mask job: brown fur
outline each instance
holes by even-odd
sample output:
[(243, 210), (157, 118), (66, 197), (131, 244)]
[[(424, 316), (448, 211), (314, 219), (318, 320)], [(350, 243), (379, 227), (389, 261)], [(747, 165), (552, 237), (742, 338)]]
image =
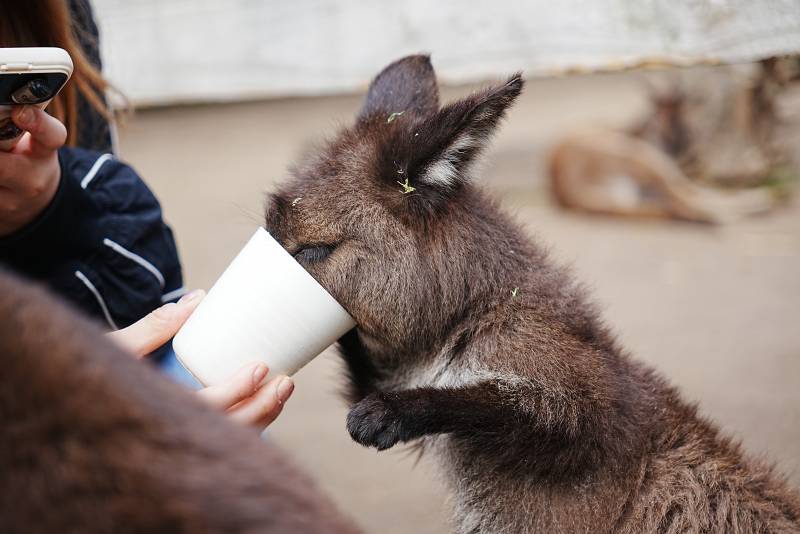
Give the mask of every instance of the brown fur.
[(211, 533), (351, 533), (356, 531), (277, 450), (261, 441), (255, 432), (228, 421), (142, 363), (121, 352), (101, 335), (100, 331), (39, 290), (0, 272), (0, 422), (0, 532), (27, 534), (64, 532), (89, 533), (160, 532)]
[(652, 218), (672, 218), (701, 223), (723, 223), (766, 212), (774, 206), (773, 194), (763, 189), (742, 190), (735, 193), (725, 193), (693, 183), (682, 171), (679, 165), (664, 152), (650, 143), (624, 133), (598, 128), (586, 128), (567, 135), (556, 144), (549, 157), (549, 169), (552, 191), (557, 201), (564, 207), (595, 214)]
[[(549, 155), (549, 177), (555, 200), (564, 207), (593, 214), (650, 218), (672, 218), (701, 223), (724, 223), (767, 212), (776, 207), (775, 191), (751, 186), (760, 185), (787, 161), (785, 129), (777, 129), (776, 101), (784, 82), (777, 62), (769, 60), (752, 66), (751, 73), (744, 77), (739, 69), (724, 68), (678, 71), (667, 87), (650, 89), (651, 110), (625, 133), (594, 127), (574, 131), (557, 141)], [(750, 185), (749, 189), (729, 190), (737, 186)], [(725, 186), (726, 192), (709, 185)]]
[(412, 56), (389, 65), (373, 82), (355, 126), (344, 130), (319, 153), (294, 170), (294, 177), (270, 197), (265, 227), (345, 306), (359, 325), (339, 341), (351, 378), (348, 430), (357, 442), (382, 449), (411, 440), (437, 456), (455, 495), (455, 527), (458, 532), (797, 532), (800, 509), (798, 498), (769, 468), (747, 457), (653, 371), (629, 358), (613, 339), (584, 295), (584, 291), (488, 199), (470, 180), (472, 164), (523, 85), (518, 74), (502, 84), (440, 108), (433, 71), (426, 56)]

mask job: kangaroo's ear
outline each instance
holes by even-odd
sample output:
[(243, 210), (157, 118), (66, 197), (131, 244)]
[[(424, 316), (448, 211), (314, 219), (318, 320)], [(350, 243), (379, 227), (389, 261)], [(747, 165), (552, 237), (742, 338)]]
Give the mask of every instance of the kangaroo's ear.
[(434, 116), (426, 120), (416, 133), (418, 144), (422, 149), (413, 162), (409, 162), (410, 175), (421, 191), (427, 186), (433, 186), (438, 189), (452, 189), (468, 179), (470, 167), (484, 149), (506, 111), (520, 94), (524, 84), (520, 72), (508, 79), (504, 84), (486, 89), (444, 107)]
[(393, 114), (413, 113), (422, 116), (435, 114), (439, 107), (438, 88), (434, 71), (430, 61), (430, 57), (426, 55), (412, 55), (393, 62), (381, 71), (371, 83), (362, 109), (359, 115), (358, 119), (362, 121), (376, 115), (386, 119)]

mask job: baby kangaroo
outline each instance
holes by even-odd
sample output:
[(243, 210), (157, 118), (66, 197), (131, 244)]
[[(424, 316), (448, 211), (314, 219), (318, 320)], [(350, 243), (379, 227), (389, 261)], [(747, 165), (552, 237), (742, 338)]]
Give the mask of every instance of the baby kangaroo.
[(391, 64), (374, 79), (356, 121), (292, 172), (294, 176), (270, 197), (265, 227), (340, 301), (359, 325), (339, 341), (350, 376), (352, 408), (346, 426), (356, 442), (382, 450), (411, 440), (436, 457), (454, 493), (454, 529), (460, 533), (563, 532), (799, 532), (800, 500), (769, 467), (747, 457), (651, 369), (633, 360), (618, 346), (579, 286), (472, 183), (473, 164), (524, 85), (520, 75), (441, 107), (435, 75), (427, 56), (410, 56)]

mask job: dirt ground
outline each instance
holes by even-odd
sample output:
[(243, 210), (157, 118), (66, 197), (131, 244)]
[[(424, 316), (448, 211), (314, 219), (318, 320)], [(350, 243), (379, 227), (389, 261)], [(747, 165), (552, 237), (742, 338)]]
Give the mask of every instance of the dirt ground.
[[(769, 215), (719, 228), (664, 222), (637, 222), (582, 216), (558, 210), (549, 200), (543, 170), (545, 152), (557, 134), (584, 123), (624, 124), (645, 106), (638, 85), (628, 77), (605, 76), (531, 82), (491, 149), (482, 180), (541, 242), (552, 247), (557, 259), (573, 266), (578, 277), (592, 286), (608, 320), (631, 353), (659, 368), (711, 417), (744, 442), (747, 450), (773, 458), (796, 486), (800, 484), (800, 201)], [(260, 222), (264, 195), (299, 154), (349, 120), (359, 107), (359, 95), (139, 111), (122, 133), (122, 157), (134, 165), (154, 189), (177, 238), (189, 287), (209, 287)], [(448, 532), (446, 493), (437, 481), (433, 465), (424, 459), (418, 464), (402, 450), (378, 454), (352, 443), (344, 428), (346, 408), (336, 391), (342, 386), (338, 357), (332, 349), (296, 375), (296, 393), (279, 421), (271, 429), (271, 437), (289, 451), (366, 531), (383, 534)], [(449, 98), (467, 89), (447, 90)]]

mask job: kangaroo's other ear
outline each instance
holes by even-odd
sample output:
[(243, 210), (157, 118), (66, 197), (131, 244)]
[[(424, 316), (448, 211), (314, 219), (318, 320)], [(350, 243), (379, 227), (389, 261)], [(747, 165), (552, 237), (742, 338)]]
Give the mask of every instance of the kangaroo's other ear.
[(426, 55), (412, 55), (393, 62), (381, 71), (370, 84), (364, 105), (359, 115), (358, 120), (364, 120), (375, 115), (380, 115), (386, 118), (393, 114), (415, 113), (422, 116), (435, 114), (439, 107), (438, 88), (434, 71), (430, 61), (430, 57)]
[(504, 84), (486, 89), (444, 107), (434, 116), (425, 121), (416, 134), (423, 149), (409, 166), (412, 179), (418, 184), (421, 194), (425, 186), (434, 186), (440, 189), (452, 189), (469, 178), (470, 167), (484, 149), (506, 111), (520, 94), (524, 84), (520, 72), (508, 79)]

